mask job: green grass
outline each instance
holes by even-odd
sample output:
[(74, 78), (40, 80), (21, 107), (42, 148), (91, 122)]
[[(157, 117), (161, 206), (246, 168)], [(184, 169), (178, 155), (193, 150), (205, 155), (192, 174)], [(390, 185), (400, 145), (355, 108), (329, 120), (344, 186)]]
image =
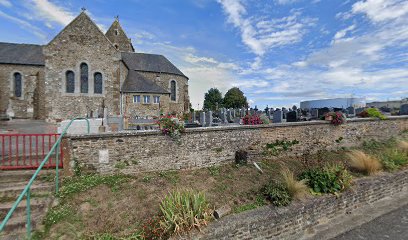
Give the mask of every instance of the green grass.
[(396, 170), (405, 165), (408, 163), (408, 157), (406, 153), (398, 150), (396, 149), (388, 149), (390, 150), (384, 152), (381, 157), (381, 161), (383, 165), (386, 170), (392, 171)]
[(164, 179), (165, 179), (171, 183), (175, 185), (176, 184), (179, 182), (179, 176), (177, 171), (162, 171), (158, 173), (158, 176)]
[(212, 166), (207, 168), (209, 171), (211, 176), (216, 176), (220, 175), (220, 167), (218, 166)]

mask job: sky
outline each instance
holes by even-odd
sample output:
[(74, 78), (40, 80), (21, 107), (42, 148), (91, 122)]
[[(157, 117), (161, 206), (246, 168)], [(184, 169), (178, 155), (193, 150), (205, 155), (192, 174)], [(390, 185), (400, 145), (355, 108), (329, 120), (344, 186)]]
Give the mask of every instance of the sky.
[(210, 88), (216, 87), (224, 94), (232, 87), (238, 87), (243, 91), (252, 107), (277, 107), (297, 105), (303, 100), (342, 97), (365, 97), (367, 101), (394, 100), (408, 97), (408, 0), (199, 0), (0, 0), (0, 42), (46, 44), (84, 8), (102, 30), (106, 31), (116, 16), (132, 41), (137, 52), (163, 54), (177, 66), (189, 79), (189, 93), (193, 108), (202, 108), (204, 95)]

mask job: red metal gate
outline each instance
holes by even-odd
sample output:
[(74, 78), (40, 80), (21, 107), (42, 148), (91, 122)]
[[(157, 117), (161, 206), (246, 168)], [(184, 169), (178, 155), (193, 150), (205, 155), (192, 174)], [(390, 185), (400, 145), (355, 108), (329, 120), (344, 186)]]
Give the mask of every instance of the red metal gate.
[[(0, 170), (32, 169), (36, 169), (48, 153), (58, 138), (60, 134), (0, 134), (0, 151), (1, 155), (0, 164)], [(51, 155), (47, 163), (43, 168), (56, 168), (56, 154), (55, 150)], [(59, 161), (59, 167), (62, 168), (63, 156), (62, 148), (60, 148)]]

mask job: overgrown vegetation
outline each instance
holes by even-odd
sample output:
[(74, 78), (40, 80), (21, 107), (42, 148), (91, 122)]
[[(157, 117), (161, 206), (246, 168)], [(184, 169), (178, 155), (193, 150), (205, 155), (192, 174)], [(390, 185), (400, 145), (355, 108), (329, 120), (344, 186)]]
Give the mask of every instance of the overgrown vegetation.
[(175, 191), (168, 194), (162, 201), (160, 205), (160, 209), (162, 217), (160, 221), (160, 225), (164, 231), (169, 233), (170, 235), (179, 234), (186, 231), (190, 230), (193, 228), (199, 228), (207, 224), (207, 223), (211, 218), (211, 210), (204, 194), (190, 190), (184, 191)]
[(357, 115), (363, 118), (377, 118), (381, 120), (383, 120), (387, 118), (382, 114), (380, 110), (376, 108), (370, 108), (366, 109), (362, 112)]
[(272, 181), (263, 187), (262, 192), (265, 196), (267, 200), (268, 200), (274, 205), (279, 207), (282, 206), (287, 206), (291, 202), (292, 198), (289, 193), (287, 187), (283, 184), (279, 182), (275, 181)]
[(396, 170), (400, 168), (408, 163), (408, 157), (407, 153), (402, 151), (398, 149), (390, 149), (386, 151), (382, 154), (381, 160), (383, 165), (386, 170), (392, 171)]
[(282, 183), (284, 184), (288, 192), (292, 199), (298, 200), (302, 200), (309, 196), (309, 189), (306, 183), (308, 182), (305, 179), (301, 180), (297, 180), (293, 172), (287, 168), (283, 168), (280, 173)]
[(275, 142), (271, 143), (267, 143), (264, 148), (264, 152), (262, 152), (266, 155), (278, 156), (281, 152), (288, 151), (292, 150), (292, 146), (300, 143), (299, 142), (297, 139), (291, 141), (283, 140), (276, 140)]
[(372, 175), (382, 170), (382, 165), (380, 161), (376, 158), (373, 156), (366, 154), (362, 151), (357, 150), (353, 150), (347, 154), (350, 166), (354, 169), (367, 175)]
[(306, 179), (307, 183), (312, 190), (317, 193), (336, 193), (344, 190), (350, 186), (352, 178), (348, 171), (341, 165), (329, 165), (331, 166), (326, 166), (322, 168), (316, 168), (307, 170), (300, 175), (300, 179)]

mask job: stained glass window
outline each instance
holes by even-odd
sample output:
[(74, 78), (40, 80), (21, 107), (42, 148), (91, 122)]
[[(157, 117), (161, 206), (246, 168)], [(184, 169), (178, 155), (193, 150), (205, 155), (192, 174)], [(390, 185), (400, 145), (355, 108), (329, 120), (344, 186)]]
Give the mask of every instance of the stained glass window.
[(14, 95), (17, 97), (21, 97), (22, 95), (22, 77), (20, 73), (14, 73)]
[(86, 63), (82, 63), (80, 66), (80, 81), (81, 93), (88, 93), (88, 65)]
[(103, 90), (103, 83), (102, 74), (98, 72), (97, 71), (94, 75), (94, 93), (97, 94), (102, 94)]
[(66, 93), (74, 93), (75, 89), (75, 75), (73, 71), (67, 71), (66, 74)]

